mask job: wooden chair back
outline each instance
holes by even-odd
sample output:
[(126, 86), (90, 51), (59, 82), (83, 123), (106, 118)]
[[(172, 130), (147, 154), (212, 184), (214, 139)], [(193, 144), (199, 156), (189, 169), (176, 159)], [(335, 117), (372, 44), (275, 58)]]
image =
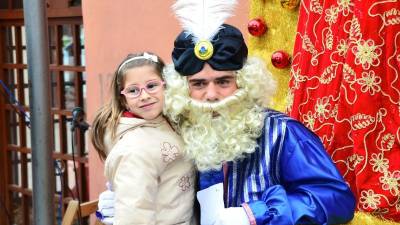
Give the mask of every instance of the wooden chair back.
[[(62, 225), (73, 225), (74, 220), (77, 219), (78, 215), (78, 211), (79, 203), (77, 200), (72, 200), (70, 201), (69, 201), (67, 209), (65, 213), (62, 221)], [(80, 204), (81, 212), (81, 217), (83, 218), (89, 216), (97, 211), (98, 200), (92, 200), (94, 201), (85, 202)], [(103, 225), (103, 223), (97, 219), (96, 220), (95, 225)]]

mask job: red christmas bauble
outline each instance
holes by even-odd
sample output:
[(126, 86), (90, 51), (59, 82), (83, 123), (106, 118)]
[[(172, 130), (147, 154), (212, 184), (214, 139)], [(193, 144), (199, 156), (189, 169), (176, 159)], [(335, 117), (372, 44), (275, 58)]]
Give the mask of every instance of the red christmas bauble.
[(291, 59), (288, 53), (284, 52), (286, 51), (279, 50), (274, 52), (271, 57), (271, 61), (272, 63), (275, 67), (280, 69), (288, 67), (291, 63)]
[(263, 35), (267, 30), (268, 29), (266, 24), (265, 24), (264, 20), (260, 18), (256, 18), (249, 21), (248, 26), (248, 30), (251, 35), (258, 37)]

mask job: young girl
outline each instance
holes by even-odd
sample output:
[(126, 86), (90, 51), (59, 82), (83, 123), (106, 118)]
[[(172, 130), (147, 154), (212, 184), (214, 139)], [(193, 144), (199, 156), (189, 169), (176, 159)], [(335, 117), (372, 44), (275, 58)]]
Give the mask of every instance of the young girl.
[(105, 160), (105, 175), (110, 182), (115, 192), (115, 213), (114, 224), (190, 224), (193, 216), (194, 190), (194, 168), (191, 162), (185, 159), (182, 155), (183, 142), (180, 137), (176, 134), (162, 114), (164, 102), (164, 82), (161, 74), (165, 63), (157, 56), (146, 52), (138, 54), (129, 55), (119, 66), (112, 81), (112, 97), (110, 102), (99, 110), (92, 125), (92, 141), (101, 158)]

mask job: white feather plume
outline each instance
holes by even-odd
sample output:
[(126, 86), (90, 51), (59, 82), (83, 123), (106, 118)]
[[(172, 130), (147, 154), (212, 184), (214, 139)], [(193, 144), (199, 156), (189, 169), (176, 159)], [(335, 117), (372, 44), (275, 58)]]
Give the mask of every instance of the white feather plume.
[(225, 20), (231, 16), (234, 9), (237, 3), (237, 0), (177, 0), (172, 7), (177, 17), (180, 22), (183, 29), (194, 36), (193, 39), (194, 43), (196, 43), (200, 40), (210, 40), (218, 32)]

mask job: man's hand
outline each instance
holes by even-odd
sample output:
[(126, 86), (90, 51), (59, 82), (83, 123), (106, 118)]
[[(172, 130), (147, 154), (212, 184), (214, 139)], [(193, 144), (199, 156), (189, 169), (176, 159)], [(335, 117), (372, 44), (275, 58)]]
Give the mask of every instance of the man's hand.
[(109, 182), (107, 182), (106, 187), (107, 185), (107, 190), (103, 192), (99, 195), (98, 209), (96, 212), (96, 217), (103, 223), (107, 225), (112, 225), (114, 221), (115, 207), (114, 209), (115, 199), (115, 194), (112, 190), (111, 186)]
[(240, 225), (250, 225), (250, 222), (247, 215), (245, 211), (242, 207), (231, 207), (229, 208), (225, 208), (220, 210), (217, 218), (214, 224), (212, 225), (233, 225), (231, 224)]

